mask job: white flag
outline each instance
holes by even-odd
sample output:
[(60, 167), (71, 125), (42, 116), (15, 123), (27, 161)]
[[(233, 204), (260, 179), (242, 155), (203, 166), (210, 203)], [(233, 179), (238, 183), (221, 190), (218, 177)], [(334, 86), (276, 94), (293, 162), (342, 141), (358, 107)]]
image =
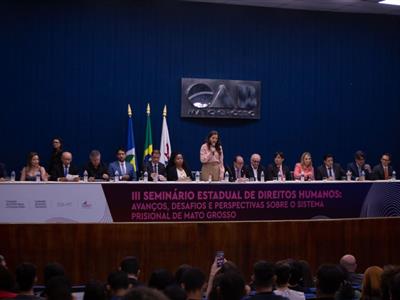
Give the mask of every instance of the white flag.
[(164, 164), (165, 165), (167, 164), (170, 158), (171, 154), (171, 146), (170, 141), (168, 128), (166, 118), (166, 106), (164, 106), (163, 117), (162, 132), (161, 136), (160, 151), (161, 155), (160, 156), (160, 162)]

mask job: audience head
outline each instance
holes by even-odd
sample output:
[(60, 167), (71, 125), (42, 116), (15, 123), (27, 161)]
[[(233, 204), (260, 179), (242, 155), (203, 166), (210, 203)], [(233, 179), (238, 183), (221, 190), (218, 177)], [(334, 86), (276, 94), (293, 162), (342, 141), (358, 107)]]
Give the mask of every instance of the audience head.
[(235, 272), (225, 272), (227, 273), (220, 274), (215, 277), (213, 282), (213, 286), (211, 292), (209, 296), (209, 300), (240, 300), (245, 294), (245, 283), (243, 277), (239, 273)]
[(362, 289), (361, 298), (364, 299), (374, 297), (381, 298), (381, 276), (383, 272), (383, 269), (377, 266), (373, 266), (366, 269), (362, 283)]
[(126, 157), (126, 151), (123, 147), (119, 147), (116, 152), (116, 156), (118, 161), (123, 162), (125, 161)]
[(349, 254), (345, 254), (340, 260), (340, 265), (350, 273), (354, 273), (357, 267), (357, 264), (356, 259), (353, 255)]
[(344, 280), (344, 275), (340, 267), (340, 266), (328, 264), (324, 264), (319, 267), (317, 274), (317, 280), (316, 284), (317, 290), (317, 296), (325, 295), (326, 296), (333, 296), (339, 289)]
[(164, 269), (158, 269), (153, 271), (150, 277), (148, 284), (149, 287), (154, 288), (158, 290), (163, 290), (168, 286), (174, 283), (174, 279), (173, 276), (168, 270)]
[(83, 300), (106, 300), (106, 293), (105, 288), (103, 283), (98, 281), (91, 281), (85, 285), (84, 294)]
[(29, 168), (35, 168), (39, 167), (40, 159), (39, 161), (39, 156), (37, 152), (30, 152), (27, 156), (26, 166)]
[(274, 156), (274, 161), (275, 165), (279, 166), (282, 165), (285, 159), (284, 154), (283, 152), (276, 152)]
[(391, 286), (390, 291), (391, 300), (400, 300), (400, 272), (394, 276), (394, 277), (391, 282)]
[(184, 274), (186, 270), (188, 270), (192, 268), (191, 266), (187, 264), (184, 264), (179, 266), (175, 273), (175, 283), (179, 285), (181, 285), (182, 281), (183, 274)]
[(11, 292), (15, 288), (15, 284), (14, 279), (12, 275), (8, 269), (5, 266), (1, 265), (0, 266), (0, 290), (4, 291), (8, 291)]
[(381, 157), (381, 162), (384, 167), (386, 167), (390, 165), (391, 159), (391, 155), (388, 153), (384, 153)]
[(297, 286), (301, 285), (302, 281), (302, 265), (299, 261), (291, 259), (288, 259), (287, 262), (290, 265), (291, 269), (291, 275), (289, 281), (290, 286)]
[(30, 263), (23, 263), (16, 267), (16, 281), (18, 285), (19, 290), (22, 292), (26, 292), (31, 291), (37, 279), (36, 272), (36, 266)]
[(256, 289), (265, 288), (272, 288), (274, 284), (276, 276), (275, 275), (275, 269), (274, 264), (264, 261), (258, 261), (254, 266), (254, 272), (253, 270), (254, 278), (254, 283), (256, 287)]
[(187, 295), (185, 291), (179, 286), (174, 284), (169, 286), (163, 291), (165, 295), (170, 299), (168, 300), (185, 300), (187, 299)]
[(101, 153), (97, 150), (92, 150), (89, 155), (89, 159), (91, 163), (94, 167), (98, 167), (100, 165), (101, 159)]
[(5, 258), (3, 255), (0, 255), (0, 265), (5, 267), (6, 269), (7, 267), (7, 266)]
[(279, 263), (275, 265), (276, 284), (279, 287), (288, 285), (291, 274), (291, 268), (289, 264), (285, 263)]
[(258, 169), (259, 165), (260, 165), (261, 157), (259, 154), (255, 153), (253, 155), (252, 153), (250, 160), (252, 168), (257, 169)]
[(144, 287), (141, 287), (130, 290), (123, 298), (123, 300), (169, 300), (164, 294), (157, 290), (150, 288)]
[(392, 281), (396, 274), (400, 273), (400, 266), (388, 265), (384, 267), (384, 270), (381, 276), (381, 284), (382, 300), (392, 300), (390, 294), (390, 292)]
[(301, 156), (300, 162), (303, 167), (308, 167), (312, 166), (312, 158), (310, 153), (308, 152), (304, 152)]
[(302, 287), (308, 288), (314, 286), (314, 282), (311, 270), (311, 268), (308, 262), (304, 260), (299, 260), (298, 262), (301, 267), (302, 272), (301, 279), (300, 283)]
[(152, 151), (151, 156), (151, 162), (155, 164), (159, 163), (161, 154), (160, 151), (161, 150), (156, 149)]
[(242, 169), (244, 165), (244, 160), (242, 156), (238, 155), (236, 155), (234, 161), (233, 160), (234, 167), (238, 169)]
[(46, 299), (49, 300), (69, 300), (73, 299), (72, 296), (72, 292), (71, 285), (68, 279), (64, 276), (57, 276), (53, 277), (49, 280), (45, 290), (46, 294)]
[(204, 274), (200, 269), (196, 268), (189, 268), (184, 272), (182, 277), (181, 284), (182, 287), (186, 292), (189, 295), (197, 292), (201, 294), (202, 289), (205, 283), (205, 279), (206, 279)]
[(107, 283), (107, 287), (110, 291), (112, 295), (117, 296), (121, 296), (125, 295), (129, 287), (129, 283), (128, 276), (125, 272), (121, 271), (115, 271), (117, 272), (113, 272), (108, 275)]
[(139, 263), (138, 259), (134, 256), (127, 256), (129, 257), (125, 257), (120, 264), (120, 270), (124, 272), (129, 275), (133, 275), (138, 276), (140, 272)]
[(72, 162), (72, 156), (71, 152), (68, 152), (66, 151), (62, 153), (61, 160), (63, 164), (63, 165), (67, 166), (68, 165)]
[(44, 269), (44, 282), (46, 286), (47, 284), (51, 278), (58, 276), (63, 276), (66, 274), (62, 265), (56, 262), (52, 262), (47, 264)]

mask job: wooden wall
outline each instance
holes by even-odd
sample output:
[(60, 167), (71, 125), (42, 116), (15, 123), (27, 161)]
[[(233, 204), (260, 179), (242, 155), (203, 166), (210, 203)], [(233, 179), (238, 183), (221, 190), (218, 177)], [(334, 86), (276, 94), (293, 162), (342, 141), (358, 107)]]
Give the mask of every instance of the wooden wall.
[(35, 263), (40, 269), (49, 261), (58, 261), (64, 265), (69, 276), (75, 284), (84, 283), (92, 278), (105, 280), (109, 271), (115, 269), (124, 256), (135, 255), (140, 258), (142, 269), (142, 278), (145, 282), (154, 268), (165, 267), (173, 271), (183, 262), (199, 267), (207, 273), (216, 250), (224, 250), (227, 258), (235, 262), (243, 271), (247, 280), (250, 276), (253, 263), (259, 259), (274, 261), (290, 257), (308, 260), (314, 270), (323, 262), (336, 262), (344, 253), (352, 253), (357, 256), (360, 273), (370, 265), (400, 264), (400, 218), (387, 218), (389, 219), (301, 221), (222, 223), (141, 224), (0, 224), (1, 245), (0, 254), (5, 256), (12, 271), (19, 262), (28, 261)]

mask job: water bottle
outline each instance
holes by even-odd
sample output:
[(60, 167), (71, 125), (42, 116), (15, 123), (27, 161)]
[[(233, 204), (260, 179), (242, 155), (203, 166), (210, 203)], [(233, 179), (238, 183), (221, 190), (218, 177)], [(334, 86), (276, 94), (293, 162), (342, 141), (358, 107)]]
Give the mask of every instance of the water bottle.
[(195, 180), (196, 182), (200, 182), (200, 172), (198, 171), (196, 171), (195, 176)]
[(391, 179), (394, 181), (396, 180), (396, 172), (393, 170)]
[(305, 178), (304, 171), (301, 171), (300, 181), (305, 181)]
[(12, 171), (10, 175), (10, 181), (14, 182), (16, 178), (16, 174), (15, 171)]
[(364, 181), (365, 179), (365, 172), (363, 169), (360, 174), (360, 178), (359, 179), (360, 181)]
[(212, 175), (210, 174), (208, 178), (208, 182), (211, 183), (212, 181)]
[(119, 182), (119, 172), (116, 170), (114, 174), (114, 182)]
[(41, 174), (38, 170), (35, 174), (36, 178), (36, 182), (40, 182), (41, 180)]
[(261, 182), (265, 182), (265, 178), (264, 171), (262, 171), (260, 176), (260, 180)]
[(347, 181), (351, 181), (351, 179), (352, 173), (349, 169), (346, 174), (346, 179)]
[(148, 173), (149, 172), (145, 171), (143, 176), (143, 180), (144, 182), (148, 182)]
[(229, 175), (228, 171), (226, 171), (224, 177), (224, 182), (229, 182)]
[(282, 174), (280, 170), (279, 169), (278, 176), (278, 181), (280, 181), (278, 182), (283, 181), (282, 178)]
[(83, 180), (84, 182), (88, 182), (88, 173), (86, 169), (83, 174)]

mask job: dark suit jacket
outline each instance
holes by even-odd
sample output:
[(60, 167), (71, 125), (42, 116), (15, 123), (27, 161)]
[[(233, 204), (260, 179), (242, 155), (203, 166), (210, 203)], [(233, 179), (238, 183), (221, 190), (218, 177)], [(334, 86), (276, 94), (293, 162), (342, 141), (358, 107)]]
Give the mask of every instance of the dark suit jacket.
[[(266, 173), (266, 180), (273, 180), (273, 179), (278, 177), (279, 170), (277, 166), (275, 164), (272, 164), (268, 165)], [(282, 170), (286, 180), (292, 180), (290, 170), (286, 165), (282, 165)]]
[[(235, 169), (233, 165), (229, 166), (225, 166), (225, 171), (227, 171), (229, 175), (229, 181), (231, 182), (235, 182), (237, 179)], [(245, 172), (244, 166), (240, 171), (241, 178), (242, 177), (246, 177)]]
[[(151, 162), (147, 162), (146, 166), (145, 167), (145, 171), (147, 171), (148, 175), (148, 179), (149, 181), (153, 181), (153, 179), (150, 175), (151, 173), (155, 173), (155, 170), (153, 170), (153, 166)], [(163, 175), (166, 179), (167, 178), (167, 174), (165, 165), (161, 163), (158, 163), (158, 173), (159, 175)]]
[[(360, 175), (358, 169), (358, 168), (355, 162), (354, 162), (347, 164), (347, 170), (349, 170), (352, 174), (352, 180), (356, 180), (354, 179), (361, 176)], [(364, 169), (364, 167), (364, 166), (360, 169), (363, 169), (365, 173), (365, 179), (367, 180), (371, 180), (371, 173), (366, 169)]]
[[(246, 170), (244, 170), (246, 177), (250, 179), (253, 178), (254, 180), (254, 175), (253, 170), (251, 165), (248, 165), (243, 168)], [(260, 164), (257, 170), (257, 180), (260, 181), (261, 179), (261, 172), (264, 172), (264, 176), (266, 176), (265, 172), (265, 168), (261, 165)]]
[(7, 175), (6, 169), (4, 164), (0, 163), (0, 178), (4, 178), (8, 176)]
[[(384, 180), (384, 170), (382, 164), (381, 164), (374, 166), (374, 167), (372, 171), (372, 180)], [(388, 166), (388, 172), (390, 178), (392, 175), (393, 170), (392, 166)]]
[[(316, 169), (315, 174), (315, 179), (317, 180), (321, 180), (324, 178), (329, 178), (328, 173), (325, 165), (323, 164)], [(345, 176), (345, 172), (340, 165), (341, 164), (334, 163), (332, 168), (335, 176), (335, 180), (341, 180), (343, 175), (344, 176)]]
[[(64, 169), (62, 164), (57, 164), (53, 169), (51, 173), (52, 174), (50, 180), (55, 181), (57, 181), (59, 177), (60, 178), (65, 177), (64, 174)], [(69, 174), (72, 175), (79, 175), (79, 171), (77, 167), (75, 165), (71, 164), (70, 165), (69, 170)]]
[[(177, 171), (176, 166), (173, 166), (169, 167), (167, 172), (167, 176), (166, 176), (168, 181), (177, 181), (178, 179)], [(187, 176), (193, 180), (192, 173), (187, 167), (186, 169), (184, 169)]]

